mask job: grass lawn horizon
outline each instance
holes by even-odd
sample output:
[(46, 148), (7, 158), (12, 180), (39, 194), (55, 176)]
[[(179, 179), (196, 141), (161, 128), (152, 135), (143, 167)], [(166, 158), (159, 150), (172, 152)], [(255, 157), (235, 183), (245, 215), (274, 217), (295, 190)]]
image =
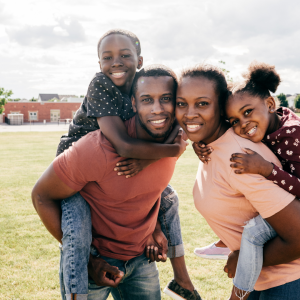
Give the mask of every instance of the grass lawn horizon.
[[(31, 200), (31, 190), (37, 180), (54, 158), (61, 132), (30, 132), (26, 133), (0, 133), (0, 203), (1, 207), (0, 222), (0, 264), (1, 268), (0, 279), (0, 300), (40, 300), (49, 299), (57, 300), (61, 299), (59, 287), (58, 273), (59, 267), (59, 253), (58, 242), (48, 233), (34, 209)], [(194, 154), (190, 145), (178, 162), (170, 184), (178, 191), (180, 203), (180, 213), (182, 232), (185, 248), (185, 258), (190, 276), (195, 286), (204, 300), (224, 300), (228, 298), (231, 290), (231, 281), (222, 270), (226, 261), (211, 261), (198, 258), (193, 253), (195, 247), (205, 246), (218, 239), (203, 218), (194, 207), (192, 192), (199, 160)], [(169, 260), (165, 263), (158, 263), (161, 287), (162, 290), (173, 277), (173, 273)], [(172, 299), (162, 293), (162, 300)]]

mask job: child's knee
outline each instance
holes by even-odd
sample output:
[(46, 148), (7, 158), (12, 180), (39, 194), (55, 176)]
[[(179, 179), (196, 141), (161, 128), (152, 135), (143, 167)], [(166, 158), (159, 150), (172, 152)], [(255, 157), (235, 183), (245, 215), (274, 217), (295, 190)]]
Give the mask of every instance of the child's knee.
[(247, 223), (244, 227), (243, 233), (242, 235), (243, 239), (245, 239), (249, 242), (255, 245), (260, 246), (264, 245), (269, 239), (269, 231), (267, 227), (261, 222), (256, 222), (258, 221), (254, 218), (247, 222)]

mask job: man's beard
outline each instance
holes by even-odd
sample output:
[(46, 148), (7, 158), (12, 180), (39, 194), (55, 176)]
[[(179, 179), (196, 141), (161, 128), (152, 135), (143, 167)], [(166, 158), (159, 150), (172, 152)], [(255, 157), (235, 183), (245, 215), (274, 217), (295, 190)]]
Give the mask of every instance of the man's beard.
[[(148, 129), (146, 125), (140, 118), (138, 112), (136, 115), (139, 123), (144, 130), (153, 138), (158, 139), (163, 139), (165, 140), (169, 135), (172, 130), (172, 126), (170, 126), (168, 130), (166, 132), (157, 134), (155, 133), (154, 133)], [(172, 123), (173, 125), (173, 122)]]

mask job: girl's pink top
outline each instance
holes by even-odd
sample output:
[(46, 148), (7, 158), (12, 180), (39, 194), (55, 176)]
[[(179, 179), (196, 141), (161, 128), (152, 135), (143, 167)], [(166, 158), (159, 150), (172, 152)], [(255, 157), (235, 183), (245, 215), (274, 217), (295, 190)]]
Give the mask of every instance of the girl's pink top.
[(282, 168), (275, 165), (271, 174), (267, 179), (272, 180), (276, 184), (287, 191), (288, 191), (299, 198), (300, 196), (300, 125), (300, 117), (287, 108), (282, 107), (277, 110), (277, 113), (281, 116), (280, 127), (277, 131), (267, 136), (265, 141), (267, 145), (275, 154), (281, 162)]

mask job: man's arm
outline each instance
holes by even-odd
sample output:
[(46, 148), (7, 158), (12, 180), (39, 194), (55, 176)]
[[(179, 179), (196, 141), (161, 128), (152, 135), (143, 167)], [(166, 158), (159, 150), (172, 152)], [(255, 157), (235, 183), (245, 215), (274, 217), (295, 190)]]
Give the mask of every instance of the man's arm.
[(61, 221), (61, 216), (60, 203), (56, 200), (61, 200), (69, 197), (73, 195), (77, 192), (66, 185), (56, 174), (53, 167), (53, 162), (50, 165), (42, 175), (36, 183), (32, 191), (32, 198), (33, 204), (37, 212), (48, 231), (60, 242), (62, 238)]

